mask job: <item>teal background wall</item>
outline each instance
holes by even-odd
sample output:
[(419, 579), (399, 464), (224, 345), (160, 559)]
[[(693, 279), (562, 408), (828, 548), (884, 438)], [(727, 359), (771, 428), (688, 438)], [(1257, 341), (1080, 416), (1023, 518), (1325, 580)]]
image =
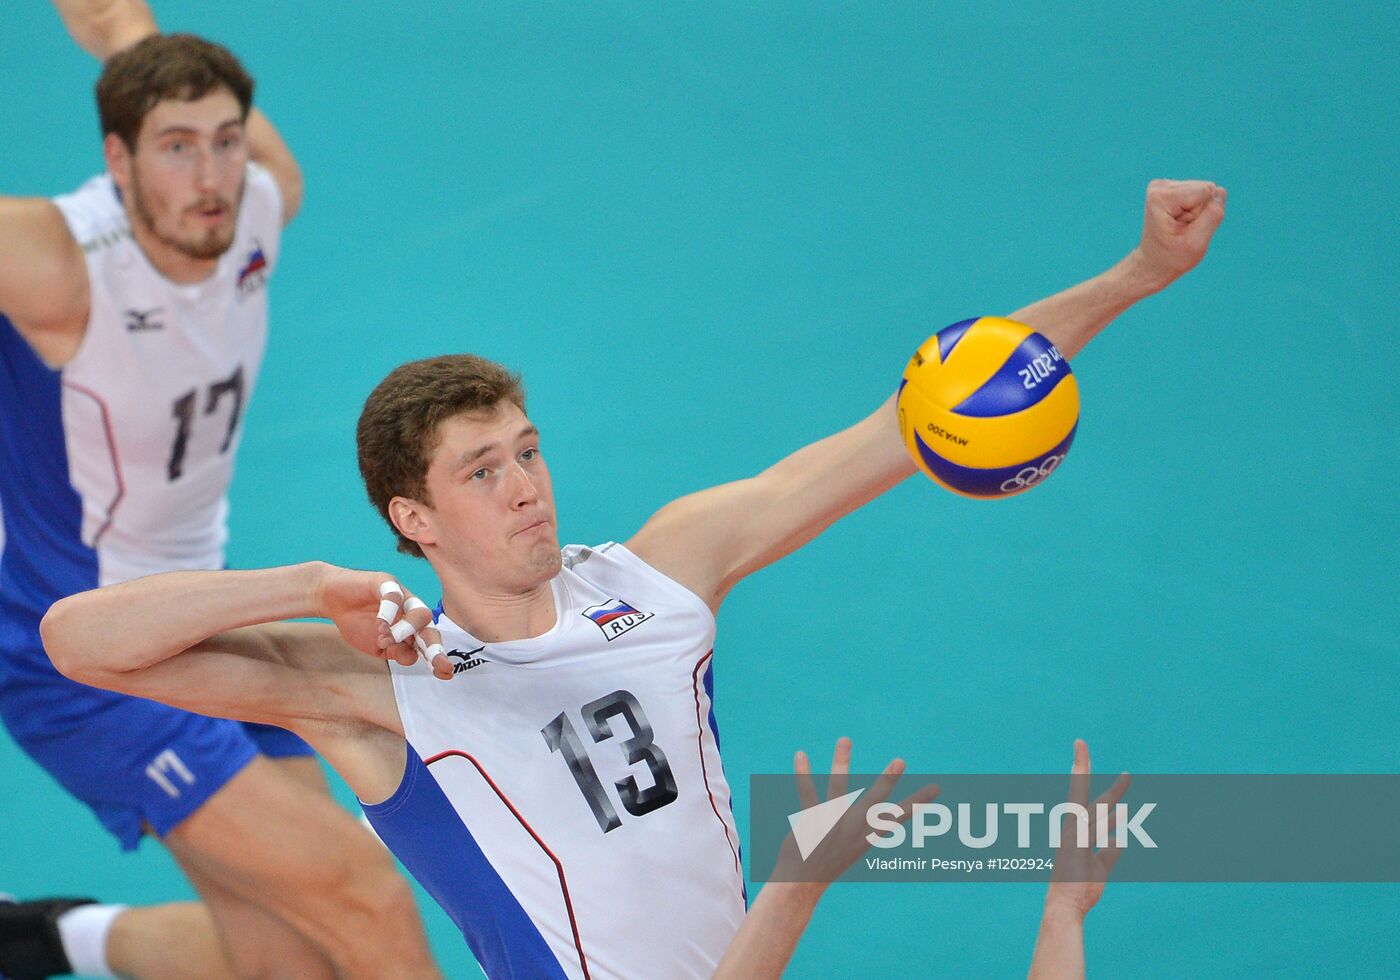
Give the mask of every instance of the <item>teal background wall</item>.
[[(850, 734), (864, 769), (901, 754), (915, 771), (1062, 772), (1075, 736), (1088, 738), (1100, 769), (1181, 772), (1399, 772), (1396, 457), (1398, 135), (1394, 78), (1400, 11), (1391, 3), (1130, 3), (282, 4), (157, 4), (163, 27), (207, 33), (238, 51), (259, 80), (259, 99), (299, 155), (308, 180), (305, 212), (288, 231), (273, 294), (273, 342), (250, 413), (233, 498), (231, 562), (244, 568), (314, 558), (390, 570), (435, 595), (426, 567), (401, 558), (359, 489), (352, 423), (370, 387), (401, 360), (469, 349), (524, 370), (555, 481), (565, 540), (627, 538), (659, 505), (687, 491), (742, 476), (866, 414), (893, 388), (908, 353), (932, 330), (967, 316), (1008, 311), (1102, 270), (1136, 243), (1145, 182), (1156, 176), (1212, 178), (1230, 188), (1229, 215), (1205, 263), (1173, 288), (1130, 311), (1076, 360), (1084, 413), (1070, 460), (1043, 489), (1002, 504), (969, 502), (913, 479), (734, 593), (721, 616), (716, 705), (742, 829), (750, 772), (784, 772), (797, 746), (823, 758), (837, 735)], [(1400, 889), (1393, 885), (1110, 885), (1087, 930), (1090, 968), (1111, 976), (1383, 975), (1400, 962)], [(790, 971), (793, 976), (1015, 975), (1029, 964), (1041, 889), (953, 884), (836, 887), (826, 897)], [(8, 4), (0, 18), (0, 192), (63, 193), (102, 166), (90, 89), (98, 67), (71, 44), (46, 4)], [(159, 846), (122, 857), (94, 820), (0, 735), (0, 889), (23, 895), (78, 891), (130, 903), (190, 893)], [(424, 899), (432, 942), (451, 977), (477, 975), (449, 922)]]

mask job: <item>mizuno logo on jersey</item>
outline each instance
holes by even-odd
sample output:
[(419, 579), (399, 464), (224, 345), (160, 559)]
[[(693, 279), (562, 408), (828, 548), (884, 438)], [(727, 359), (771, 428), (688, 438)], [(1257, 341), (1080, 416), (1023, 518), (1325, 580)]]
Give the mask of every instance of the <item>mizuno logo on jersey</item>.
[(453, 661), (453, 674), (455, 675), (479, 666), (488, 661), (475, 656), (485, 650), (484, 645), (470, 651), (451, 650), (446, 653), (449, 659)]
[(245, 297), (265, 285), (267, 280), (267, 262), (260, 243), (255, 241), (255, 248), (249, 254), (238, 275), (236, 286), (237, 293), (241, 297)]
[(157, 307), (144, 311), (132, 309), (124, 311), (126, 328), (131, 332), (154, 331), (163, 329), (165, 323), (152, 319), (156, 314), (164, 312), (164, 307)]
[(129, 228), (124, 227), (115, 231), (106, 233), (98, 237), (81, 243), (82, 250), (86, 253), (91, 253), (129, 239), (132, 237), (131, 233)]
[(619, 599), (610, 599), (603, 603), (588, 607), (581, 614), (591, 620), (601, 630), (608, 641), (618, 637), (653, 617), (653, 613), (639, 611), (628, 603)]

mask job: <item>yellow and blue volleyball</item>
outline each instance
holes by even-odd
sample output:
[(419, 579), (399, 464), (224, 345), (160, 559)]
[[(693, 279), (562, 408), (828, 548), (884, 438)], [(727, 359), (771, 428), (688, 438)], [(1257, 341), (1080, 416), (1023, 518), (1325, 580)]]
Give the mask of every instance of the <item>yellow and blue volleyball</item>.
[(1039, 484), (1061, 464), (1074, 439), (1079, 413), (1079, 392), (1068, 362), (1050, 341), (1024, 324), (998, 317), (980, 317), (954, 323), (931, 337), (916, 351), (905, 370), (897, 398), (899, 425), (907, 448), (918, 467), (935, 482), (959, 494), (977, 499), (1013, 496)]

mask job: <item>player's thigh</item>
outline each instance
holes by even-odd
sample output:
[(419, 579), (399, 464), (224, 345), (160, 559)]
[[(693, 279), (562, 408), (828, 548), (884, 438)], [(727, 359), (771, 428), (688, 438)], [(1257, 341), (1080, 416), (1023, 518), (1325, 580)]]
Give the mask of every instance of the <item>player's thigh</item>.
[(309, 791), (330, 798), (330, 788), (320, 764), (316, 758), (311, 756), (292, 756), (272, 759), (273, 764), (285, 775)]
[(320, 947), (287, 922), (261, 905), (238, 894), (198, 867), (181, 864), (182, 868), (200, 896), (213, 921), (223, 952), (236, 977), (285, 978), (289, 980), (332, 978), (336, 976), (335, 967)]
[(355, 893), (356, 880), (393, 870), (387, 856), (349, 813), (336, 804), (325, 790), (308, 787), (307, 763), (268, 759), (260, 754), (224, 785), (205, 805), (165, 836), (164, 841), (182, 865), (214, 879), (232, 891), (294, 922), (331, 911), (338, 897)]

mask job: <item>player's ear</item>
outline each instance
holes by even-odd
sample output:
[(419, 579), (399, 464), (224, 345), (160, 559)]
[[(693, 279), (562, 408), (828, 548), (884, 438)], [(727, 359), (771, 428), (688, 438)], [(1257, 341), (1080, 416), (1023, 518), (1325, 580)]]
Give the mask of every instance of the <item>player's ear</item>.
[(130, 184), (131, 162), (131, 152), (122, 138), (114, 133), (108, 133), (103, 139), (103, 152), (108, 170), (118, 188), (125, 190)]
[(405, 537), (421, 546), (435, 544), (436, 540), (426, 516), (426, 508), (419, 502), (397, 495), (389, 502), (388, 509), (389, 516), (396, 530)]

